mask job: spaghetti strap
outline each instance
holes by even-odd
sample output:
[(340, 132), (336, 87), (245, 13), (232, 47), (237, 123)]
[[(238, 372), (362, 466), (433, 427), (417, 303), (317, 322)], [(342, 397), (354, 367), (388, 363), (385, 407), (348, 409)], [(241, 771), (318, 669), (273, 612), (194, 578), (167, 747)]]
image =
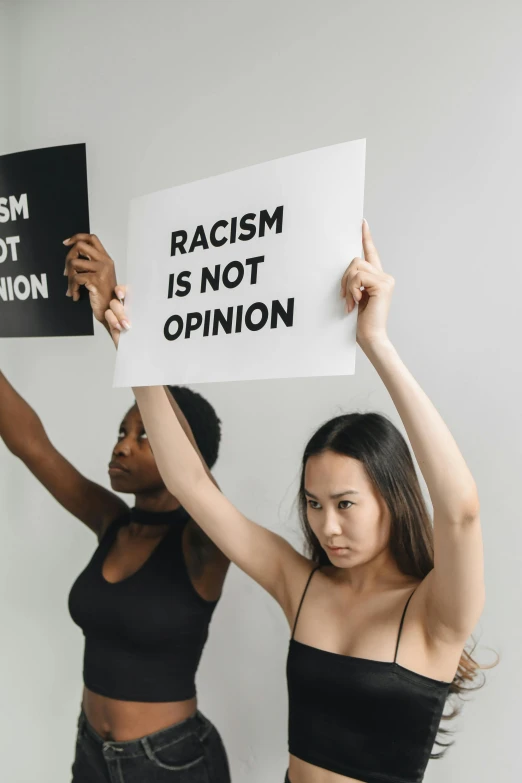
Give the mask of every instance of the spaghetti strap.
[(399, 646), (402, 630), (406, 613), (408, 607), (412, 597), (417, 588), (415, 588), (410, 595), (407, 601), (403, 611), (399, 628), (396, 646), (395, 650), (394, 663), (396, 663)]
[(293, 640), (298, 620), (304, 599), (313, 575), (321, 567), (318, 564), (310, 573), (305, 587), (301, 598), (292, 630), (292, 635), (291, 637)]

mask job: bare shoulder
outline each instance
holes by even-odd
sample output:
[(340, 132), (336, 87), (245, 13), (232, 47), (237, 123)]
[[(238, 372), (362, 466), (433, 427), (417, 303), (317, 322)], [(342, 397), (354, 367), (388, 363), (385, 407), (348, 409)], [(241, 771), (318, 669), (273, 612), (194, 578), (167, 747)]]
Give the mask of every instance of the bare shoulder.
[(279, 602), (284, 612), (290, 626), (293, 627), (298, 610), (302, 599), (313, 573), (318, 569), (318, 564), (296, 550), (288, 543), (289, 550), (284, 562), (284, 583)]
[(416, 628), (418, 632), (422, 632), (423, 636), (426, 636), (426, 614), (428, 585), (426, 576), (424, 579), (413, 578), (407, 581), (402, 585), (390, 592), (390, 603), (387, 609), (393, 611), (400, 616), (400, 620), (405, 623), (407, 616), (408, 626)]

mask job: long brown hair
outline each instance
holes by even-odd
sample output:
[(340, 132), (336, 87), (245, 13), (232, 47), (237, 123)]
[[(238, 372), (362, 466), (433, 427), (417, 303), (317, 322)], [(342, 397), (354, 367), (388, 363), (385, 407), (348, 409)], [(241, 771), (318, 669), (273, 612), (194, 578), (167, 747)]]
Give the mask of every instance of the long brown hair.
[[(329, 451), (356, 459), (363, 464), (370, 479), (386, 503), (391, 516), (390, 550), (402, 574), (423, 580), (434, 567), (433, 525), (428, 512), (408, 444), (400, 432), (386, 417), (376, 413), (352, 413), (339, 416), (328, 421), (319, 428), (307, 444), (303, 457), (298, 501), (300, 519), (306, 542), (307, 555), (316, 563), (322, 565), (330, 564), (329, 558), (310, 527), (307, 517), (307, 501), (304, 491), (304, 482), (306, 463), (310, 457)], [(491, 666), (481, 666), (471, 657), (476, 645), (472, 637), (471, 648), (463, 651), (456, 674), (449, 688), (448, 701), (451, 711), (443, 716), (443, 720), (450, 720), (460, 713), (463, 704), (451, 699), (452, 696), (462, 699), (465, 694), (483, 687), (485, 679), (482, 670)], [(452, 732), (448, 729), (440, 728), (435, 742), (442, 750), (431, 753), (431, 758), (441, 758), (453, 742), (444, 740)]]

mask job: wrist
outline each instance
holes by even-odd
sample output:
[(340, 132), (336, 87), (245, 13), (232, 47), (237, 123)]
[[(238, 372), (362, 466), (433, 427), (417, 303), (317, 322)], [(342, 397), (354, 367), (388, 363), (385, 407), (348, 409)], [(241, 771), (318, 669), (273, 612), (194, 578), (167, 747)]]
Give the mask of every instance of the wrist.
[(385, 334), (374, 337), (365, 339), (358, 339), (357, 342), (367, 357), (369, 358), (373, 355), (377, 355), (384, 352), (388, 352), (395, 349), (389, 337)]

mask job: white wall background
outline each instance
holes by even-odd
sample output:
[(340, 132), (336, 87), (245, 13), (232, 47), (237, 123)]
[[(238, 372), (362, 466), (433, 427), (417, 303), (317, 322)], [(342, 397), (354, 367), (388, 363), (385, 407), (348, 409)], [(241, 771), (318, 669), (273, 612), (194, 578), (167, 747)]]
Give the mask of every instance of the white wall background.
[[(482, 644), (499, 650), (502, 664), (488, 676), (488, 685), (465, 707), (455, 746), (444, 761), (430, 763), (427, 783), (484, 783), (520, 780), (519, 739), (522, 688), (520, 611), (522, 531), (519, 494), (522, 459), (520, 340), (521, 274), (519, 240), (522, 115), (522, 8), (517, 1), (440, 0), (430, 4), (413, 0), (308, 0), (133, 2), (39, 2), (0, 5), (0, 153), (80, 141), (87, 142), (92, 226), (112, 253), (124, 282), (127, 204), (134, 195), (344, 140), (367, 137), (366, 212), (386, 268), (397, 280), (389, 327), (392, 341), (449, 424), (479, 485), (483, 516), (489, 601), (479, 628)], [(0, 557), (0, 711), (1, 779), (7, 783), (55, 783), (68, 780), (81, 690), (82, 637), (67, 615), (67, 592), (93, 550), (93, 536), (62, 510), (0, 443), (1, 540)], [(243, 511), (299, 543), (292, 503), (300, 456), (306, 439), (320, 422), (342, 410), (378, 410), (399, 421), (382, 383), (360, 352), (355, 377), (199, 386), (217, 408), (225, 429), (217, 479)], [(284, 665), (288, 634), (280, 609), (234, 567), (215, 618), (199, 675), (200, 705), (222, 730), (237, 783), (281, 781), (286, 767), (286, 700)], [(113, 349), (100, 329), (94, 338), (1, 341), (0, 367), (41, 416), (55, 444), (85, 474), (107, 486), (106, 467), (121, 416), (132, 398), (128, 390), (111, 391)]]

